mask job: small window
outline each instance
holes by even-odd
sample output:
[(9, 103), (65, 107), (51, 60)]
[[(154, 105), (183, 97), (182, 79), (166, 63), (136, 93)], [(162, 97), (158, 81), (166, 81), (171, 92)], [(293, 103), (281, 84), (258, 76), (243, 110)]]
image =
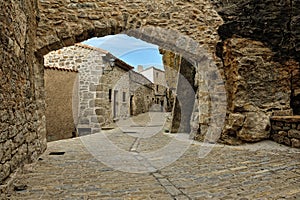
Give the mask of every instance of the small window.
[(109, 102), (113, 101), (112, 100), (112, 89), (109, 89), (109, 95), (108, 93), (109, 97)]
[(123, 102), (126, 102), (126, 92), (123, 92)]
[(159, 88), (158, 84), (156, 87), (156, 91), (158, 92)]
[(160, 73), (156, 72), (156, 78), (158, 78), (159, 74)]

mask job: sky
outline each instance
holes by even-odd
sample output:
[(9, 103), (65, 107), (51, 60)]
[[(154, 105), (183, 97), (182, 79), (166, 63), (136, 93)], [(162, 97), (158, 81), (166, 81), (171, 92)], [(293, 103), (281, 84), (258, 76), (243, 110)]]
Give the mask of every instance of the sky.
[(145, 69), (147, 67), (154, 66), (160, 69), (163, 69), (162, 59), (162, 55), (159, 53), (158, 46), (141, 40), (133, 37), (130, 37), (124, 34), (118, 34), (116, 35), (109, 35), (104, 37), (98, 38), (92, 38), (83, 42), (84, 44), (103, 49), (108, 51), (115, 56), (124, 61), (130, 65), (135, 67), (135, 70), (138, 65), (143, 65)]

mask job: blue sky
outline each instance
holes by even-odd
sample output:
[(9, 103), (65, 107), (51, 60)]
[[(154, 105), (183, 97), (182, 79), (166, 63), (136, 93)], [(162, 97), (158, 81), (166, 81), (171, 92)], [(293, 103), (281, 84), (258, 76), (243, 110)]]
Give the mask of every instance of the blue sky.
[(92, 38), (88, 40), (83, 42), (83, 43), (91, 46), (100, 48), (108, 51), (120, 59), (133, 66), (134, 66), (136, 69), (137, 65), (142, 65), (145, 67), (154, 66), (158, 68), (163, 69), (162, 59), (162, 55), (159, 53), (158, 46), (153, 44), (148, 43), (136, 38), (128, 36), (124, 34), (118, 34), (116, 35), (109, 35), (104, 37), (98, 38)]

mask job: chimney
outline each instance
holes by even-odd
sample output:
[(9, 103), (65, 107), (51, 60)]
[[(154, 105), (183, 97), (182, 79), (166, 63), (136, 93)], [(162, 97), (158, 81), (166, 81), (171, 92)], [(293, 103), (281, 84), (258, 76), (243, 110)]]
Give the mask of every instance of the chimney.
[(143, 71), (143, 66), (142, 65), (138, 65), (137, 68), (138, 73), (139, 72)]

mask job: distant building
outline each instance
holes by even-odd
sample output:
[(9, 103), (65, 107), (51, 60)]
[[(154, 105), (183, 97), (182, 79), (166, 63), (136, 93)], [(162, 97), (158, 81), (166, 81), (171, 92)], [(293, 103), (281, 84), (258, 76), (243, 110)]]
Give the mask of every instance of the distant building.
[(130, 115), (137, 115), (143, 113), (148, 112), (154, 103), (153, 98), (155, 98), (155, 92), (153, 88), (153, 83), (143, 75), (132, 70), (131, 70), (129, 74), (130, 86), (130, 95), (131, 93), (130, 100)]
[[(134, 68), (108, 52), (101, 49), (92, 47), (82, 44), (76, 44), (76, 45), (64, 48), (50, 53), (44, 56), (44, 63), (46, 67), (49, 66), (61, 69), (75, 70), (79, 72), (78, 81), (72, 89), (72, 92), (78, 96), (77, 104), (73, 102), (73, 108), (74, 122), (79, 136), (92, 133), (99, 132), (103, 126), (106, 126), (121, 118), (126, 118), (133, 114), (135, 115), (147, 111), (152, 103), (144, 98), (141, 102), (141, 93), (152, 99), (154, 95), (153, 89), (149, 80), (143, 76), (137, 76), (136, 72), (130, 71)], [(53, 97), (48, 97), (53, 100), (62, 94), (52, 93)], [(62, 76), (60, 79), (62, 87), (67, 84)], [(57, 117), (62, 117), (64, 113), (58, 114)], [(49, 129), (47, 134), (52, 135), (51, 130)], [(54, 122), (48, 127), (55, 126)], [(52, 80), (57, 79), (53, 76)], [(54, 84), (49, 81), (48, 84)]]
[(165, 73), (164, 71), (154, 67), (150, 67), (145, 69), (140, 65), (137, 67), (137, 71), (141, 74), (143, 75), (150, 80), (153, 84), (153, 88), (155, 92), (155, 96), (153, 100), (156, 104), (160, 105), (161, 111), (164, 109), (168, 111), (169, 111), (169, 103), (170, 103), (167, 98), (168, 89), (167, 86), (165, 77)]

